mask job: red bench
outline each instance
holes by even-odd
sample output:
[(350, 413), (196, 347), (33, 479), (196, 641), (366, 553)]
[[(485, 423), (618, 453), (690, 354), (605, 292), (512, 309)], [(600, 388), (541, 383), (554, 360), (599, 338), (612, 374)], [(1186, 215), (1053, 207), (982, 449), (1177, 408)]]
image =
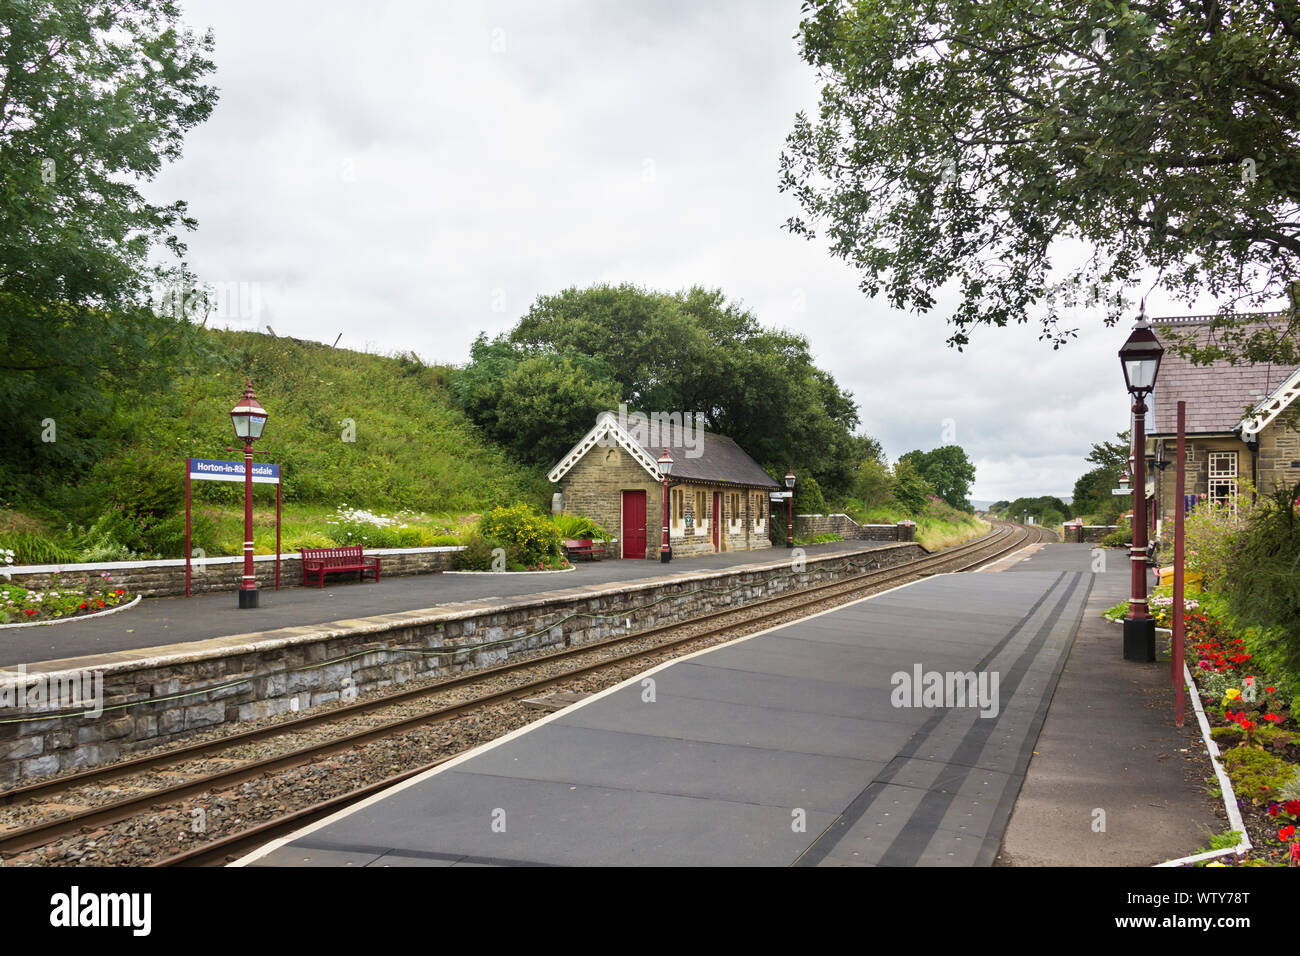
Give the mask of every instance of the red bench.
[(568, 558), (583, 557), (593, 560), (598, 556), (603, 556), (605, 552), (604, 545), (597, 547), (592, 539), (563, 540), (563, 548)]
[(380, 560), (377, 556), (368, 559), (364, 558), (362, 546), (354, 545), (331, 548), (300, 548), (301, 554), (304, 587), (310, 577), (318, 577), (319, 585), (323, 589), (325, 573), (358, 571), (362, 582), (368, 573), (373, 576), (374, 581), (378, 582), (380, 574)]

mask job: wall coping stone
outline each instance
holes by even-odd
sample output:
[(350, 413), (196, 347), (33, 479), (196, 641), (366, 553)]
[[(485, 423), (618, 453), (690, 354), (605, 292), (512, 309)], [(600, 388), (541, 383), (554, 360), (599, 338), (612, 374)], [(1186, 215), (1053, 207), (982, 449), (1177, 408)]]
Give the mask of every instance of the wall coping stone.
[[(185, 558), (132, 561), (78, 563), (43, 565), (13, 565), (4, 567), (2, 572), (10, 574), (76, 573), (80, 571), (147, 570), (151, 568), (184, 567), (186, 563)], [(365, 548), (366, 555), (395, 555), (462, 551), (465, 546), (428, 546), (411, 548)], [(243, 563), (243, 555), (204, 558), (206, 565)], [(301, 555), (296, 552), (282, 552), (280, 556), (282, 562), (300, 560)], [(275, 562), (276, 555), (254, 555), (254, 562)]]

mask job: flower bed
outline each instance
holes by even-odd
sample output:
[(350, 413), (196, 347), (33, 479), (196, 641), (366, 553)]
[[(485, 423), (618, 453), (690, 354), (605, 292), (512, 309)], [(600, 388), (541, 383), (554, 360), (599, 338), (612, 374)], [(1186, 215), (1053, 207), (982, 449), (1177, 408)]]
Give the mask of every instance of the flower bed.
[(32, 590), (6, 583), (0, 583), (0, 624), (35, 623), (97, 614), (129, 603), (136, 596), (112, 584), (110, 572), (104, 572), (97, 578), (88, 578), (77, 584), (67, 579), (43, 590)]
[(1227, 857), (1206, 865), (1300, 866), (1300, 727), (1295, 710), (1300, 692), (1293, 675), (1265, 673), (1252, 656), (1247, 639), (1235, 633), (1219, 611), (1221, 604), (1212, 594), (1190, 594), (1186, 616), (1185, 655), (1214, 738), (1221, 751), (1220, 759), (1232, 785), (1253, 849), (1238, 858)]

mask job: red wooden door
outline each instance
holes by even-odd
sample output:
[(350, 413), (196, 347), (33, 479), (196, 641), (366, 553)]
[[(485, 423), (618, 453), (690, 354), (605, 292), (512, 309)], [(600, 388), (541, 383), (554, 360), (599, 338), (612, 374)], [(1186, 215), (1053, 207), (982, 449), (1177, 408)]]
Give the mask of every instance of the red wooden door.
[(623, 541), (622, 558), (645, 558), (647, 542), (646, 525), (646, 491), (622, 491), (622, 537)]
[(721, 494), (717, 492), (713, 492), (712, 527), (712, 536), (715, 552), (721, 550)]

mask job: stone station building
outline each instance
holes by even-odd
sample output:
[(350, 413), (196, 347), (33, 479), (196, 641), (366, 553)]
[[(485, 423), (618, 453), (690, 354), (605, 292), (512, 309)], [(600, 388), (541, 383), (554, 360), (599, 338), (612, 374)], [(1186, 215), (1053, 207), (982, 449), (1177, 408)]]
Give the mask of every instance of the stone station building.
[(618, 539), (614, 557), (658, 559), (662, 541), (663, 488), (656, 461), (666, 447), (674, 461), (669, 484), (670, 543), (675, 557), (769, 547), (770, 493), (781, 487), (730, 438), (684, 424), (676, 413), (656, 420), (635, 415), (622, 422), (610, 412), (600, 413), (595, 426), (556, 464), (547, 477), (559, 486), (560, 509), (589, 517)]
[[(1177, 504), (1176, 473), (1177, 401), (1186, 401), (1185, 439), (1186, 445), (1185, 507), (1191, 509), (1204, 499), (1233, 505), (1247, 480), (1263, 496), (1300, 482), (1300, 434), (1292, 418), (1300, 407), (1300, 368), (1267, 364), (1230, 364), (1226, 360), (1199, 367), (1175, 353), (1167, 343), (1152, 399), (1145, 455), (1158, 465), (1148, 470), (1148, 499), (1154, 499), (1156, 527), (1172, 524)], [(1202, 345), (1209, 340), (1213, 315), (1152, 319), (1157, 336), (1169, 330), (1194, 333)], [(1282, 312), (1256, 314), (1253, 325), (1278, 327), (1286, 319)]]

